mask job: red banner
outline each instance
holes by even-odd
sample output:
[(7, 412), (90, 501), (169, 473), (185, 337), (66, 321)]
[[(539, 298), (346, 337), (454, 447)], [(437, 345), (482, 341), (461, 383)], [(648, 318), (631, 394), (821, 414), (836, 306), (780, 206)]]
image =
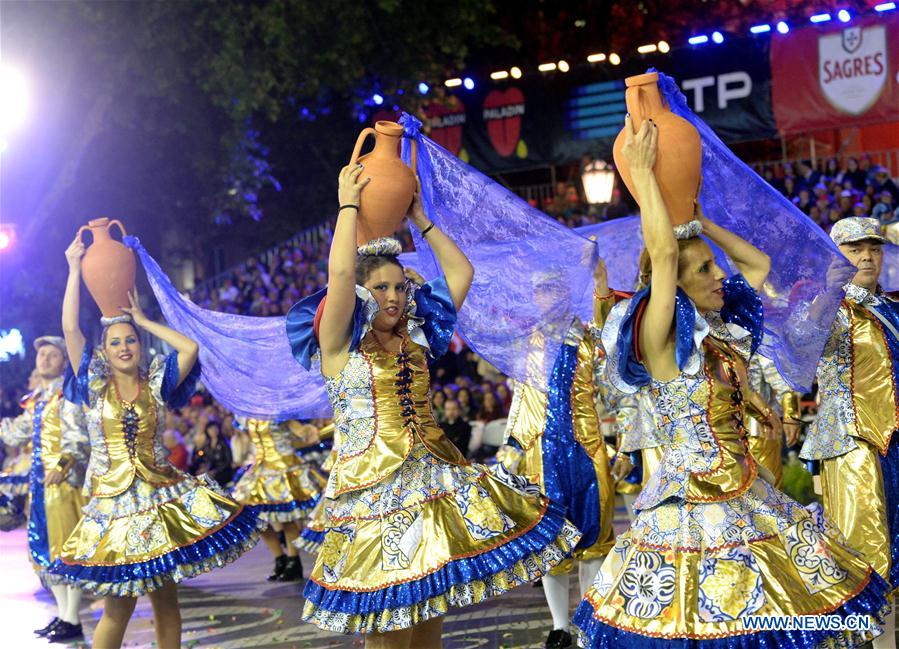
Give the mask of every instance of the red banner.
[(773, 34), (771, 39), (772, 99), (778, 131), (783, 134), (792, 134), (817, 130), (862, 125), (899, 120), (899, 15), (892, 13), (856, 18), (848, 25), (835, 21), (794, 30), (786, 35)]

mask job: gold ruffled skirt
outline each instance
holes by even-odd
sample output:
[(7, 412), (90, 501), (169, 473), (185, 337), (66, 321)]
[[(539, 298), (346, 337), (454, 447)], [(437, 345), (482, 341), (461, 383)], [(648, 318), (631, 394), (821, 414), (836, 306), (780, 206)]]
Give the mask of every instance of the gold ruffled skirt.
[[(886, 603), (886, 584), (858, 555), (844, 546), (840, 534), (824, 517), (819, 505), (806, 509), (759, 478), (743, 495), (721, 502), (699, 504), (670, 501), (640, 512), (631, 528), (619, 538), (581, 604), (574, 620), (580, 631), (582, 646), (594, 648), (633, 645), (657, 641), (659, 646), (685, 638), (701, 641), (748, 634), (743, 618), (764, 615), (787, 616), (845, 614), (848, 610), (869, 614), (878, 620)], [(870, 639), (881, 631), (876, 625), (871, 631), (832, 635), (826, 642), (845, 647)]]
[(559, 507), (540, 494), (536, 486), (498, 466), (495, 472), (482, 465), (456, 466), (434, 457), (419, 441), (401, 467), (390, 478), (367, 489), (347, 493), (328, 501), (324, 540), (304, 593), (306, 600), (302, 618), (324, 629), (340, 633), (386, 632), (406, 628), (446, 613), (450, 607), (469, 606), (536, 579), (567, 558), (580, 535), (565, 518)]
[(278, 469), (261, 464), (255, 464), (249, 468), (234, 487), (231, 495), (235, 500), (244, 505), (255, 509), (260, 520), (270, 523), (279, 523), (300, 522), (306, 519), (319, 501), (327, 480), (310, 462), (298, 462), (286, 468)]
[(170, 582), (178, 582), (232, 561), (258, 541), (258, 518), (254, 511), (237, 503), (224, 494), (216, 483), (205, 476), (198, 478), (185, 474), (177, 483), (159, 487), (136, 477), (125, 492), (112, 497), (92, 497), (83, 511), (83, 517), (61, 549), (60, 556), (49, 569), (80, 588), (97, 596), (140, 596), (157, 589)]

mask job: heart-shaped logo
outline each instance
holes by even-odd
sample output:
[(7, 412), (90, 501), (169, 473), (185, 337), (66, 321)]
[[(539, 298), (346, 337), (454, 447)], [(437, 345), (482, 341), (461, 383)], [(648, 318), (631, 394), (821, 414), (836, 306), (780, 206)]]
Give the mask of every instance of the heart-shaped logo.
[(457, 98), (452, 95), (447, 105), (434, 103), (427, 106), (424, 111), (430, 127), (429, 137), (454, 155), (459, 155), (462, 145), (463, 128), (466, 122), (465, 105)]
[(508, 157), (514, 153), (521, 134), (522, 120), (525, 110), (525, 100), (522, 91), (514, 86), (503, 91), (493, 90), (485, 98), (483, 108), (483, 117), (486, 124), (489, 138), (497, 153), (503, 157)]

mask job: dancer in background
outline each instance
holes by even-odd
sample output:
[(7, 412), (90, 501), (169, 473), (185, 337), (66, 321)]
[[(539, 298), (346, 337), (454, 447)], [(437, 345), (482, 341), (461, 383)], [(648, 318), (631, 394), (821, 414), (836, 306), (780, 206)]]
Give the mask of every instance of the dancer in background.
[[(88, 345), (78, 323), (79, 287), (84, 245), (77, 236), (66, 251), (69, 273), (63, 304), (63, 329), (71, 365), (66, 375), (65, 398), (86, 407), (92, 450), (86, 481), (91, 492), (83, 517), (63, 547), (51, 570), (85, 591), (104, 598), (103, 614), (95, 631), (92, 645), (108, 649), (120, 647), (138, 596), (150, 595), (158, 647), (168, 649), (180, 647), (181, 623), (176, 583), (232, 561), (258, 541), (257, 514), (228, 498), (214, 482), (195, 478), (176, 469), (167, 461), (168, 452), (162, 444), (167, 409), (187, 405), (199, 373), (198, 348), (195, 342), (166, 326), (149, 320), (140, 307), (135, 293), (129, 294), (130, 306), (119, 307), (127, 315), (105, 320), (99, 348)], [(141, 365), (142, 347), (137, 328), (145, 330), (176, 350), (164, 358), (154, 359), (147, 371)]]
[(516, 382), (507, 427), (507, 443), (518, 447), (516, 466), (507, 467), (537, 483), (543, 492), (554, 501), (566, 507), (566, 516), (581, 530), (582, 536), (571, 559), (554, 568), (541, 579), (554, 626), (545, 642), (546, 649), (558, 649), (571, 646), (569, 592), (570, 574), (577, 561), (581, 595), (585, 593), (614, 542), (613, 520), (614, 516), (615, 482), (628, 474), (632, 468), (626, 455), (614, 455), (614, 478), (597, 411), (598, 392), (595, 380), (596, 366), (604, 359), (598, 343), (599, 331), (615, 299), (615, 294), (609, 290), (605, 264), (599, 259), (594, 270), (594, 318), (590, 325), (574, 322), (553, 368), (548, 393)]
[(409, 283), (397, 258), (401, 248), (395, 239), (377, 239), (356, 250), (357, 211), (365, 180), (361, 181), (362, 165), (344, 167), (339, 176), (339, 213), (330, 252), (328, 288), (295, 304), (287, 319), (287, 331), (296, 359), (308, 370), (314, 357), (320, 359), (341, 445), (327, 485), (328, 515), (324, 541), (306, 586), (303, 619), (335, 633), (366, 633), (366, 647), (433, 649), (441, 646), (443, 616), (452, 608), (469, 606), (536, 579), (569, 555), (579, 536), (559, 506), (540, 494), (535, 486), (507, 472), (492, 473), (482, 465), (472, 464), (447, 440), (431, 413), (427, 355), (438, 357), (447, 351), (457, 316), (473, 279), (473, 267), (457, 246), (425, 217), (417, 191), (409, 217), (431, 246), (445, 276), (421, 286)]
[[(849, 543), (895, 588), (899, 587), (899, 437), (895, 433), (899, 424), (899, 304), (880, 290), (878, 283), (882, 267), (884, 238), (878, 220), (852, 216), (838, 221), (831, 230), (831, 238), (857, 270), (846, 273), (834, 270), (828, 280), (845, 288), (845, 298), (839, 310), (817, 370), (820, 404), (816, 420), (810, 427), (800, 454), (803, 459), (819, 461), (824, 510)], [(874, 642), (883, 647), (893, 646), (894, 620), (890, 614), (884, 638)]]
[[(260, 519), (269, 525), (262, 533), (262, 539), (275, 557), (275, 567), (268, 581), (293, 582), (303, 578), (303, 569), (295, 544), (301, 532), (301, 527), (319, 501), (326, 482), (325, 477), (310, 463), (297, 455), (296, 448), (301, 442), (308, 444), (313, 440), (301, 440), (302, 426), (296, 421), (279, 422), (249, 418), (238, 418), (238, 425), (248, 432), (255, 449), (255, 460), (233, 488), (232, 497), (240, 503), (255, 510)], [(283, 530), (287, 547), (285, 556), (279, 536)]]
[(772, 360), (760, 354), (754, 354), (749, 363), (749, 385), (778, 417), (768, 425), (753, 417), (750, 421), (748, 444), (750, 452), (757, 462), (772, 474), (774, 486), (780, 490), (783, 485), (783, 447), (784, 433), (788, 431), (787, 446), (794, 446), (798, 441), (801, 422), (799, 396), (786, 382), (780, 374)]
[(89, 450), (85, 419), (81, 408), (63, 399), (63, 375), (67, 362), (65, 341), (57, 336), (42, 336), (34, 341), (39, 385), (23, 402), (24, 413), (13, 419), (5, 419), (0, 422), (0, 437), (5, 444), (18, 447), (32, 446), (29, 483), (30, 501), (28, 509), (28, 543), (30, 558), (42, 582), (50, 588), (57, 606), (57, 614), (49, 624), (35, 633), (53, 642), (63, 642), (83, 638), (79, 612), (82, 592), (47, 570), (60, 555), (62, 546), (81, 518), (81, 509), (84, 503), (81, 492)]
[[(637, 520), (616, 543), (575, 615), (582, 645), (589, 648), (664, 647), (682, 643), (697, 647), (750, 646), (852, 646), (871, 639), (881, 630), (787, 629), (752, 630), (745, 621), (749, 616), (870, 615), (879, 621), (886, 606), (887, 583), (839, 539), (839, 535), (815, 509), (807, 510), (762, 479), (747, 444), (744, 420), (757, 406), (746, 399), (748, 354), (761, 342), (763, 309), (757, 290), (765, 282), (771, 264), (767, 256), (746, 241), (703, 217), (673, 229), (654, 171), (659, 129), (648, 119), (636, 134), (628, 117), (624, 152), (640, 199), (643, 234), (651, 263), (650, 286), (614, 307), (603, 331), (610, 380), (623, 392), (644, 391), (652, 398), (666, 443), (660, 465), (636, 501)], [(709, 246), (699, 235), (704, 234), (732, 259), (741, 273), (725, 280)]]

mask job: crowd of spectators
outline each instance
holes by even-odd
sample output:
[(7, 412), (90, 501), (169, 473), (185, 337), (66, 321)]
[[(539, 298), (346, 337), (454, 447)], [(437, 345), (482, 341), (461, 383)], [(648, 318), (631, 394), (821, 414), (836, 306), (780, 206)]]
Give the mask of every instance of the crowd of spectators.
[[(800, 210), (827, 231), (839, 220), (851, 216), (875, 217), (886, 227), (899, 222), (899, 188), (885, 167), (873, 163), (868, 155), (856, 157), (820, 159), (814, 165), (810, 161), (757, 165), (756, 170), (768, 182), (776, 188)], [(892, 228), (887, 227), (888, 237)]]
[[(899, 189), (884, 168), (873, 164), (867, 156), (856, 158), (821, 160), (816, 166), (807, 162), (758, 165), (755, 170), (825, 230), (842, 217), (857, 215), (874, 216), (886, 226), (899, 221)], [(296, 301), (326, 286), (329, 240), (325, 237), (314, 243), (289, 243), (249, 259), (215, 283), (199, 287), (191, 294), (195, 302), (206, 308), (223, 312), (267, 316), (284, 315)], [(463, 452), (469, 451), (477, 458), (492, 449), (479, 449), (484, 427), (507, 418), (512, 396), (507, 379), (455, 337), (449, 353), (432, 366), (432, 409), (439, 424)], [(199, 474), (207, 472), (223, 485), (233, 481), (242, 467), (252, 460), (252, 443), (230, 414), (202, 390), (187, 408), (168, 416), (164, 441), (177, 468)], [(577, 182), (559, 182), (552, 195), (539, 205), (547, 214), (571, 228), (630, 215), (632, 210), (616, 189), (611, 203), (602, 208), (586, 205)], [(0, 406), (5, 417), (18, 413), (13, 392), (6, 388)], [(405, 249), (411, 249), (411, 238), (408, 232), (401, 233)], [(326, 422), (311, 422), (320, 427)]]

